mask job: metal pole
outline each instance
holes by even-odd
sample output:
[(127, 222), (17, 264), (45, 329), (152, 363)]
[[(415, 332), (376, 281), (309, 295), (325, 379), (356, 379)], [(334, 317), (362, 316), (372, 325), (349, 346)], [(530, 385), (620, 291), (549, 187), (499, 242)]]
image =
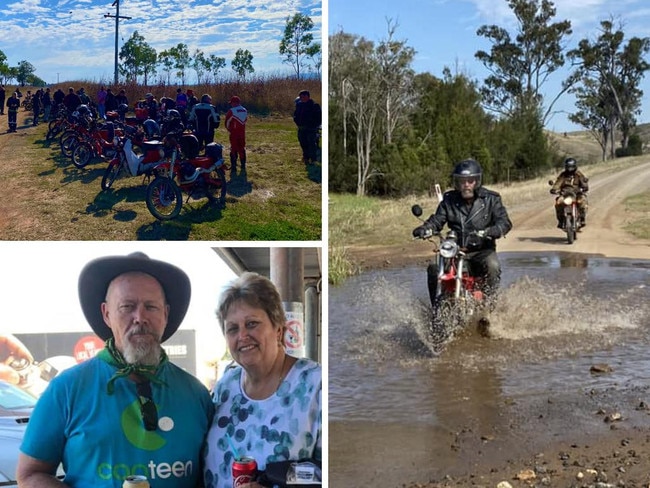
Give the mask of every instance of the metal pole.
[(114, 65), (114, 85), (117, 86), (118, 82), (118, 52), (119, 20), (120, 16), (119, 15), (119, 0), (115, 0), (114, 4), (116, 5), (115, 26), (115, 42)]
[(304, 311), (304, 257), (302, 248), (270, 248), (270, 279), (276, 286), (280, 294), (283, 304), (287, 321), (287, 331), (285, 335), (285, 347), (288, 354), (298, 357), (304, 357), (306, 353), (305, 342)]
[(319, 343), (321, 334), (320, 325), (320, 295), (317, 283), (309, 283), (305, 290), (305, 333), (306, 351), (307, 357), (317, 362), (321, 362), (319, 355)]
[(114, 65), (114, 84), (117, 85), (118, 83), (118, 50), (119, 28), (119, 19), (131, 19), (131, 17), (119, 15), (119, 0), (115, 0), (112, 5), (116, 7), (116, 15), (114, 16), (110, 14), (105, 14), (103, 18), (115, 18), (115, 42)]

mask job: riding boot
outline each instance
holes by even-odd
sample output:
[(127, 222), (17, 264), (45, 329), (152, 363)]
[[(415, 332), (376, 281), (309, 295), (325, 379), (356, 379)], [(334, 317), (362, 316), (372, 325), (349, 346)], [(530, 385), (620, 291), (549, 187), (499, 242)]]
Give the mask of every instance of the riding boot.
[(430, 265), (427, 268), (427, 283), (430, 301), (433, 309), (435, 309), (436, 305), (436, 300), (438, 280), (438, 267), (436, 262), (428, 264)]
[(230, 156), (231, 169), (231, 173), (236, 173), (237, 154), (235, 153), (231, 153)]

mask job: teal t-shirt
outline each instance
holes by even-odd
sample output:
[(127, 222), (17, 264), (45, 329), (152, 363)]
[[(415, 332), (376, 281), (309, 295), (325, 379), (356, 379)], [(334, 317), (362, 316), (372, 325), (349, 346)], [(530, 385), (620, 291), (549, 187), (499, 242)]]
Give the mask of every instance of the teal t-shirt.
[(154, 431), (145, 431), (134, 381), (122, 377), (115, 381), (113, 395), (107, 394), (107, 384), (116, 368), (96, 357), (62, 373), (53, 380), (39, 399), (30, 419), (21, 447), (23, 453), (40, 460), (57, 464), (61, 462), (66, 475), (64, 482), (73, 488), (121, 488), (125, 477), (134, 474), (145, 475), (153, 488), (194, 488), (202, 475), (200, 452), (214, 412), (214, 407), (207, 389), (196, 378), (168, 361), (158, 371), (156, 376), (166, 384), (151, 383), (152, 396), (158, 411), (158, 428)]
[(216, 406), (216, 413), (208, 434), (205, 452), (205, 468), (204, 484), (206, 488), (232, 488), (232, 462), (234, 457), (231, 444), (235, 446), (240, 456), (249, 456), (256, 460), (259, 470), (265, 470), (267, 463), (291, 460), (310, 459), (321, 460), (322, 444), (322, 409), (321, 402), (322, 380), (321, 365), (309, 359), (299, 359), (293, 366), (275, 393), (265, 400), (253, 400), (246, 395), (242, 386), (242, 367), (238, 366), (227, 370), (217, 384), (213, 396)]

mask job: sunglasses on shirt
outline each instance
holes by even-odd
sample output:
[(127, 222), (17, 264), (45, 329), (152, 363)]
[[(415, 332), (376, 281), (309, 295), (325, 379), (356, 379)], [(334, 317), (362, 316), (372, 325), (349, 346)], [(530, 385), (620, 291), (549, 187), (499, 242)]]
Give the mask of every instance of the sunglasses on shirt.
[(158, 421), (158, 412), (152, 397), (151, 383), (148, 381), (136, 383), (136, 389), (140, 405), (141, 414), (145, 430), (150, 431), (154, 431), (157, 429)]

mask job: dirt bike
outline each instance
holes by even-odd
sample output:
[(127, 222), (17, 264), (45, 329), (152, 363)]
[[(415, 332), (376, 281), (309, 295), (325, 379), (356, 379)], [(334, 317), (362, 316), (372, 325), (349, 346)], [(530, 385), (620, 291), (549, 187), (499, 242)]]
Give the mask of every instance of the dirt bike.
[(160, 220), (170, 220), (179, 216), (183, 203), (183, 192), (187, 193), (187, 201), (198, 194), (205, 194), (211, 203), (225, 204), (227, 187), (223, 154), (223, 148), (220, 144), (212, 143), (206, 147), (206, 156), (199, 156), (179, 161), (174, 158), (170, 161), (159, 164), (155, 169), (156, 177), (148, 186), (146, 196), (146, 204), (153, 216)]
[[(568, 244), (572, 244), (577, 237), (580, 226), (579, 215), (577, 201), (577, 192), (571, 187), (567, 186), (559, 190), (559, 194), (556, 198), (556, 205), (558, 201), (563, 206), (562, 210), (564, 218), (563, 230), (566, 232)], [(548, 184), (552, 186), (555, 183), (551, 180)]]
[[(478, 316), (486, 302), (483, 290), (484, 278), (479, 276), (473, 276), (470, 272), (466, 258), (467, 254), (467, 249), (460, 246), (456, 232), (451, 230), (445, 235), (434, 234), (439, 240), (433, 251), (436, 255), (438, 270), (436, 297), (432, 300), (433, 316), (434, 325), (439, 325), (450, 331), (463, 327)], [(477, 324), (479, 333), (486, 336), (489, 323), (485, 317), (480, 317)], [(419, 205), (413, 205), (412, 210), (413, 215), (421, 221), (422, 209)], [(468, 240), (473, 240), (478, 243), (478, 240), (487, 238), (480, 232), (469, 236)], [(434, 233), (431, 231), (421, 238), (429, 241), (433, 239)]]
[[(156, 166), (160, 164), (165, 158), (175, 158), (176, 147), (171, 148), (162, 141), (142, 141), (143, 134), (129, 126), (124, 126), (125, 132), (124, 136), (114, 136), (113, 144), (116, 155), (110, 162), (104, 173), (101, 183), (102, 190), (109, 190), (116, 179), (122, 176), (143, 176), (143, 182), (147, 180), (152, 176)], [(136, 154), (133, 148), (135, 138), (137, 143), (143, 150), (143, 154)]]

